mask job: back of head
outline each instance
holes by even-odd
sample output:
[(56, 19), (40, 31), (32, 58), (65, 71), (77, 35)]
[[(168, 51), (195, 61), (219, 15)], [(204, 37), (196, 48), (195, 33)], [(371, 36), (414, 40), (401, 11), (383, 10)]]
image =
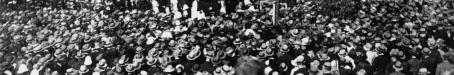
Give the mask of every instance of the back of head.
[(238, 59), (237, 60), (237, 64), (235, 65), (235, 69), (236, 75), (263, 75), (263, 71), (265, 67), (263, 62), (258, 59), (258, 58), (250, 56), (243, 56)]

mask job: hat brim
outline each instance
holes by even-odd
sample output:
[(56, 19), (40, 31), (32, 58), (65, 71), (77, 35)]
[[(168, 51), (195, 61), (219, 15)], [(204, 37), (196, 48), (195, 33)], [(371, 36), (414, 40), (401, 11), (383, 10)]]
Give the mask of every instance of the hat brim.
[(147, 62), (146, 61), (147, 65), (154, 65), (157, 61), (157, 59), (147, 56), (146, 58)]
[(88, 73), (89, 69), (84, 69), (86, 70), (79, 70), (79, 73)]
[(196, 53), (198, 54), (194, 54), (196, 55), (191, 57), (191, 55), (187, 55), (186, 58), (189, 60), (194, 60), (200, 56), (202, 54), (199, 52)]

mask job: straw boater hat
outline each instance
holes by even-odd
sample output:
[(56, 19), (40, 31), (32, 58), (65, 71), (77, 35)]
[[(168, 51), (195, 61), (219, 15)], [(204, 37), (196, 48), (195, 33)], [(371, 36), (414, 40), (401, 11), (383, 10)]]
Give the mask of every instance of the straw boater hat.
[(257, 56), (258, 58), (262, 58), (263, 59), (267, 57), (266, 53), (264, 52), (266, 51), (260, 51)]
[(84, 37), (83, 42), (88, 43), (93, 40), (93, 38), (87, 35), (87, 36)]
[(134, 63), (141, 63), (143, 61), (144, 57), (142, 54), (135, 54), (133, 60)]
[(134, 69), (134, 67), (132, 63), (131, 64), (127, 64), (126, 68), (125, 69), (126, 71), (131, 73), (132, 72), (136, 71), (136, 69)]
[(274, 51), (270, 48), (268, 48), (264, 50), (265, 54), (265, 55), (269, 57), (274, 55)]
[(90, 44), (84, 44), (82, 47), (82, 51), (90, 51), (91, 49), (91, 48)]
[(84, 53), (81, 51), (77, 51), (76, 56), (75, 54), (75, 58), (80, 59), (84, 58), (86, 55), (86, 53)]
[(56, 49), (56, 50), (54, 54), (55, 57), (59, 59), (63, 58), (64, 53), (63, 52), (61, 49)]
[(218, 67), (213, 71), (213, 75), (223, 75), (224, 74), (222, 68), (223, 67)]
[(237, 45), (242, 43), (240, 39), (241, 38), (236, 38), (233, 43), (233, 44)]
[(186, 56), (188, 60), (194, 60), (200, 56), (201, 55), (200, 48), (197, 44), (196, 46), (191, 49), (190, 53)]
[(145, 50), (140, 46), (138, 47), (136, 47), (136, 53), (141, 53)]
[(266, 43), (262, 43), (258, 49), (257, 47), (257, 50), (262, 51), (266, 49), (267, 49), (268, 45)]
[(282, 44), (280, 47), (280, 51), (283, 52), (289, 52), (290, 51), (287, 44)]

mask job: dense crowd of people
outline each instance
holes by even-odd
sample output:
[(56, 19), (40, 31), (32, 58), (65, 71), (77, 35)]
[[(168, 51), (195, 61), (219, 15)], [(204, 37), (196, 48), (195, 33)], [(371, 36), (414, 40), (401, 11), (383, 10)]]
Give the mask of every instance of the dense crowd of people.
[[(377, 1), (363, 0), (354, 2), (355, 11), (346, 13), (341, 10), (333, 11), (333, 13), (346, 14), (342, 16), (325, 15), (318, 12), (321, 6), (317, 0), (289, 0), (278, 8), (273, 8), (273, 5), (253, 0), (218, 0), (210, 0), (206, 3), (202, 0), (162, 0), (133, 0), (129, 2), (124, 0), (96, 0), (90, 1), (72, 0), (40, 1), (33, 0), (17, 2), (1, 0), (5, 11), (0, 11), (0, 75), (140, 75), (294, 75), (454, 75), (454, 38), (453, 31), (454, 16), (452, 11), (454, 4), (448, 1), (426, 0), (411, 0)], [(20, 2), (34, 4), (24, 6)], [(278, 18), (272, 16), (278, 14)], [(273, 18), (277, 19), (275, 23)]]

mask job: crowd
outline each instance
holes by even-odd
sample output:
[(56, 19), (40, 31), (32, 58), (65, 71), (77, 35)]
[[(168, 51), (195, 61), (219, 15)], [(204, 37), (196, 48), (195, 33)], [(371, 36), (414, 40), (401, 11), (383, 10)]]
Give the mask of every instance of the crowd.
[[(231, 0), (211, 1), (215, 3), (226, 3), (218, 5), (210, 5), (202, 0), (171, 0), (167, 3), (157, 2), (163, 0), (132, 0), (128, 3), (121, 3), (122, 0), (93, 0), (91, 4), (83, 1), (67, 2), (57, 0), (57, 2), (40, 1), (35, 5), (22, 6), (18, 9), (11, 9), (18, 4), (9, 2), (5, 11), (1, 11), (0, 20), (0, 75), (454, 75), (454, 38), (453, 31), (454, 16), (452, 11), (454, 4), (448, 1), (424, 0), (373, 1), (367, 0), (355, 1), (355, 12), (343, 13), (349, 15), (339, 16), (326, 15), (318, 13), (320, 6), (316, 0), (289, 0), (285, 6), (274, 8), (267, 4), (258, 6), (259, 2), (255, 0), (247, 0), (235, 2)], [(278, 13), (277, 22), (273, 23), (273, 13)], [(235, 10), (249, 10), (244, 12), (235, 12)], [(32, 3), (36, 0), (24, 1)], [(186, 1), (183, 3), (176, 3), (180, 1)]]

